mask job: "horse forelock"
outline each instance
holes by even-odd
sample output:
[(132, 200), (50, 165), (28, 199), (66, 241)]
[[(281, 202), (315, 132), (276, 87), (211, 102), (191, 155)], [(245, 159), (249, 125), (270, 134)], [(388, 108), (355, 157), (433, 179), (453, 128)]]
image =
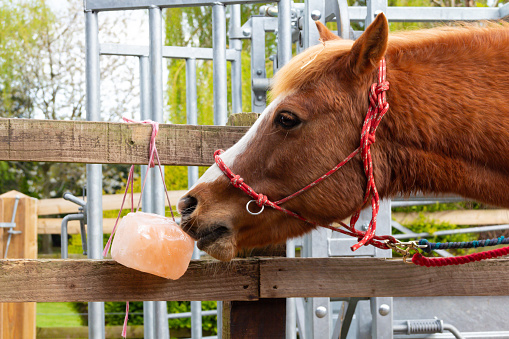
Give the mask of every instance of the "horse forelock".
[(309, 48), (291, 59), (289, 63), (282, 68), (275, 76), (273, 85), (270, 93), (272, 97), (279, 97), (283, 93), (289, 92), (300, 89), (307, 84), (321, 78), (329, 69), (330, 62), (347, 53), (353, 45), (353, 41), (349, 40), (332, 40), (327, 41), (323, 44), (316, 45)]

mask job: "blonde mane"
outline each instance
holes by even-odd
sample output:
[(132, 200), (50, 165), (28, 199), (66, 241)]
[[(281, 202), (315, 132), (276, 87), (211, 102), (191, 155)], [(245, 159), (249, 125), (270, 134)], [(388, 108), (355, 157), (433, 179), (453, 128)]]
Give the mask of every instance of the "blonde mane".
[[(354, 41), (340, 39), (338, 40), (330, 40), (311, 47), (296, 56), (276, 74), (270, 96), (275, 98), (282, 94), (296, 89), (300, 89), (311, 82), (321, 78), (325, 74), (330, 71), (335, 62), (351, 50)], [(475, 43), (503, 41), (500, 34), (492, 34), (495, 32), (500, 33), (504, 36), (509, 35), (509, 23), (503, 22), (482, 22), (480, 23), (462, 23), (455, 27), (445, 26), (429, 29), (399, 32), (390, 35), (387, 52), (389, 55), (418, 47), (448, 45), (459, 43), (465, 45), (464, 40), (471, 39)], [(474, 33), (476, 38), (471, 38)]]
[(272, 98), (276, 98), (282, 93), (288, 92), (293, 89), (298, 89), (315, 79), (321, 77), (321, 75), (327, 71), (328, 67), (324, 67), (337, 58), (348, 53), (353, 45), (353, 40), (330, 40), (323, 43), (326, 45), (320, 44), (311, 47), (292, 58), (290, 62), (286, 65), (276, 74), (270, 94)]

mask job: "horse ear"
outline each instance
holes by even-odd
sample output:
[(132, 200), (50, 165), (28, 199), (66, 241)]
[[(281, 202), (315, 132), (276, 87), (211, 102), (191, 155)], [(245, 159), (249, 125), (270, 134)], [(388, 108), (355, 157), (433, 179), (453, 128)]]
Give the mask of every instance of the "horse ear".
[(380, 61), (385, 54), (387, 48), (389, 28), (386, 17), (382, 12), (376, 16), (374, 21), (370, 24), (362, 35), (357, 39), (352, 47), (350, 54), (351, 62), (355, 74), (363, 74), (372, 70), (377, 67)]
[(323, 24), (319, 21), (315, 21), (315, 23), (319, 32), (320, 36), (320, 40), (324, 42), (330, 40), (337, 40), (341, 39), (341, 38), (337, 36), (332, 32)]

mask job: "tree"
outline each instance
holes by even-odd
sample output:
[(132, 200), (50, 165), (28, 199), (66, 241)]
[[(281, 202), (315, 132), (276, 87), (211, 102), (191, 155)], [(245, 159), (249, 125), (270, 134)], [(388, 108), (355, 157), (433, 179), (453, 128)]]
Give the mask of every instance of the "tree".
[[(0, 0), (0, 21), (4, 27), (0, 32), (0, 117), (63, 119), (85, 119), (85, 37), (83, 8), (81, 0), (71, 0), (60, 3), (51, 8), (42, 0), (23, 0), (16, 3), (6, 0)], [(0, 164), (0, 190), (17, 189), (36, 198), (44, 198), (60, 196), (69, 190), (79, 195), (85, 182), (85, 166), (80, 164), (66, 164), (9, 162)], [(101, 57), (101, 77), (103, 81), (102, 102), (102, 111), (107, 113), (106, 120), (117, 119), (126, 115), (131, 117), (138, 112), (137, 93), (138, 88), (132, 78), (137, 68), (136, 60), (123, 57)], [(108, 42), (116, 42), (126, 36), (128, 23), (125, 14), (114, 16), (108, 15), (100, 16), (100, 38)], [(122, 187), (127, 170), (125, 166), (113, 166), (107, 165), (104, 171), (105, 192), (113, 193)]]
[(42, 1), (28, 1), (15, 5), (6, 0), (0, 0), (0, 21), (2, 29), (0, 31), (0, 112), (0, 117), (11, 117), (28, 118), (32, 117), (33, 107), (34, 107), (33, 100), (30, 96), (30, 87), (24, 80), (25, 73), (24, 68), (19, 66), (23, 64), (26, 57), (26, 51), (31, 51), (37, 49), (38, 41), (40, 37), (44, 36), (48, 26), (54, 24), (54, 17)]
[[(166, 30), (166, 39), (165, 44), (169, 46), (187, 46), (212, 48), (212, 6), (205, 7), (173, 8), (165, 10)], [(168, 74), (167, 107), (169, 111), (169, 123), (186, 124), (186, 61), (173, 59), (167, 62)], [(202, 61), (198, 60), (196, 65), (197, 81), (197, 99), (198, 125), (213, 125), (213, 61)], [(242, 90), (243, 112), (251, 112), (250, 41), (244, 39), (241, 59), (242, 65)], [(187, 172), (184, 167), (165, 167), (165, 176), (167, 183), (173, 183), (172, 188), (177, 189), (187, 189)], [(260, 4), (256, 5), (242, 5), (241, 10), (242, 22), (246, 21), (250, 16), (259, 12)], [(228, 109), (231, 113), (231, 68), (229, 62), (227, 66), (228, 86)], [(275, 53), (275, 38), (272, 36), (268, 38), (269, 54)], [(267, 59), (268, 74), (272, 74), (272, 62)], [(227, 27), (229, 27), (229, 17), (227, 13)], [(203, 172), (205, 168), (201, 168), (199, 172)]]
[[(173, 46), (188, 46), (212, 48), (212, 6), (204, 7), (174, 8), (165, 10), (166, 28), (166, 45)], [(168, 103), (170, 123), (186, 123), (185, 66), (185, 60), (169, 60), (168, 65)], [(197, 61), (197, 68), (198, 124), (213, 124), (213, 87), (212, 70), (213, 66), (211, 61)], [(247, 112), (251, 111), (250, 70), (250, 40), (243, 40), (244, 49), (242, 53), (243, 111)], [(260, 4), (256, 5), (242, 5), (241, 10), (242, 23), (246, 21), (250, 16), (259, 12)], [(267, 38), (268, 54), (274, 54), (276, 50), (274, 35)], [(272, 62), (267, 59), (267, 68), (270, 75), (272, 70)], [(231, 73), (228, 63), (228, 84), (231, 84), (230, 79)], [(231, 98), (231, 88), (228, 87), (228, 98)], [(227, 28), (229, 24), (229, 15), (227, 15)]]

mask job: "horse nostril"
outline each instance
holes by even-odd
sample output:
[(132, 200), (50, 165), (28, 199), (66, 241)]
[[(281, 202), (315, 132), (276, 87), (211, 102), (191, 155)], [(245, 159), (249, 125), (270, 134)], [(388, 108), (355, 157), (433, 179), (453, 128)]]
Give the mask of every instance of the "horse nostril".
[(178, 203), (178, 209), (183, 216), (192, 214), (194, 210), (195, 210), (198, 203), (197, 199), (191, 196), (185, 196), (180, 199)]

